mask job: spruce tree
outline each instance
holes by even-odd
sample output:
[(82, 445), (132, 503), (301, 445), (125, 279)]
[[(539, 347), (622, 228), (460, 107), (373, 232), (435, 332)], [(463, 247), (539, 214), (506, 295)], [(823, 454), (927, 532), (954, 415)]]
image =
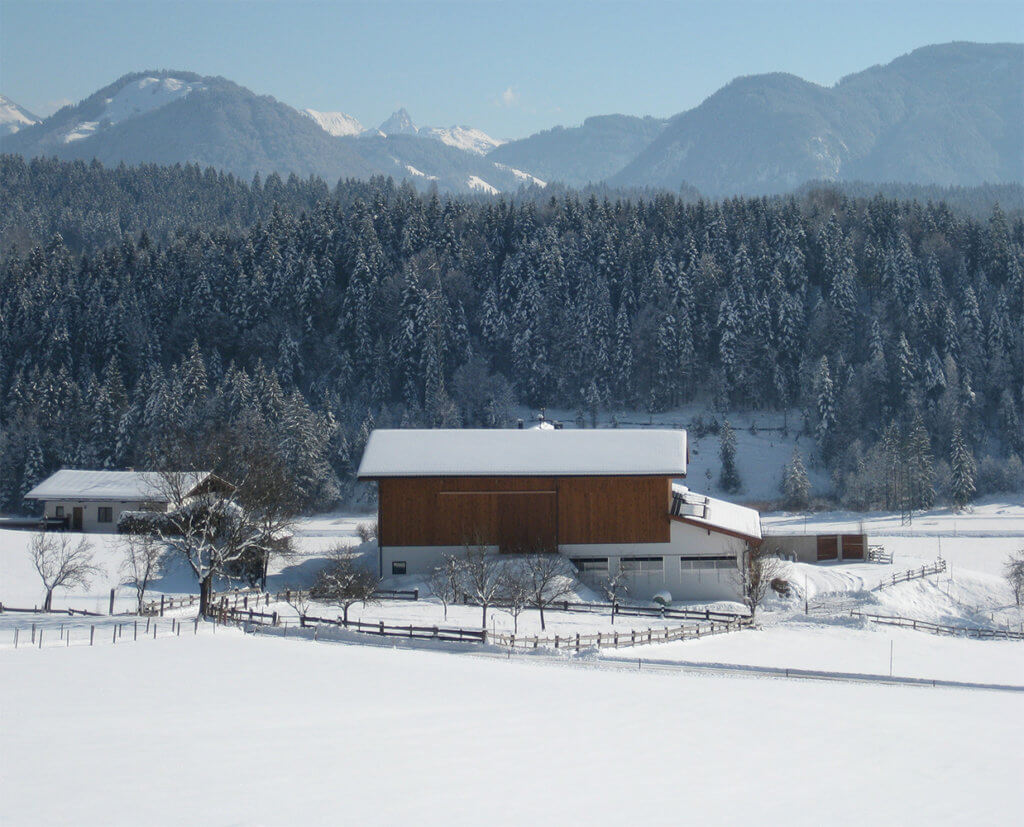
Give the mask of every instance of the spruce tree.
[(962, 436), (960, 425), (956, 424), (954, 428), (951, 447), (950, 461), (951, 467), (951, 496), (955, 512), (966, 508), (972, 501), (976, 491), (975, 479), (976, 473), (976, 463)]
[(720, 430), (720, 456), (721, 466), (719, 480), (720, 487), (725, 491), (731, 493), (739, 491), (742, 485), (741, 479), (736, 464), (736, 439), (733, 429), (727, 419)]
[(792, 510), (803, 510), (807, 508), (810, 502), (810, 482), (798, 448), (794, 447), (791, 461), (785, 466), (782, 485), (785, 507)]

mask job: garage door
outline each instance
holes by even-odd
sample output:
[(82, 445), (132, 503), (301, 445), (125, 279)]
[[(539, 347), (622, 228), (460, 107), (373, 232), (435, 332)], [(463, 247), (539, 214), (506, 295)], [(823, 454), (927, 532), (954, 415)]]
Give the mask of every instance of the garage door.
[(849, 559), (854, 559), (863, 560), (865, 544), (863, 535), (842, 535), (842, 557), (844, 560)]
[(838, 536), (834, 535), (817, 536), (817, 561), (834, 560), (838, 558)]

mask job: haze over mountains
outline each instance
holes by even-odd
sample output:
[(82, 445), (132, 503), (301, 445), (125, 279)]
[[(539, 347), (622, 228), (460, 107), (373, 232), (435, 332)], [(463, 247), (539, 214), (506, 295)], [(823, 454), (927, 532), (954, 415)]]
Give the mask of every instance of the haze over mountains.
[(321, 176), (330, 181), (383, 174), (448, 191), (493, 193), (556, 181), (576, 186), (592, 183), (678, 189), (688, 184), (709, 197), (786, 192), (810, 180), (889, 182), (952, 185), (1024, 181), (1024, 45), (955, 43), (923, 48), (825, 87), (785, 74), (756, 75), (734, 80), (693, 109), (667, 119), (621, 115), (590, 117), (580, 127), (557, 127), (507, 144), (469, 126), (418, 127), (404, 108), (373, 130), (343, 112), (302, 111), (223, 79), (175, 71), (131, 74), (41, 121), (7, 98), (0, 98), (0, 147), (5, 152), (117, 163), (200, 163), (248, 177), (273, 172)]

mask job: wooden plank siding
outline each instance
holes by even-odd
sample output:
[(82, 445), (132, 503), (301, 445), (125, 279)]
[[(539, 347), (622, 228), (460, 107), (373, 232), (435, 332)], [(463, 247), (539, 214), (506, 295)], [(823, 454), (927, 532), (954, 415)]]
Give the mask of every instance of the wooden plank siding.
[(669, 507), (671, 495), (670, 477), (450, 477), (384, 478), (379, 480), (379, 533), (381, 546), (459, 546), (476, 539), (510, 552), (537, 543), (553, 550), (558, 544), (662, 542), (670, 541)]
[(843, 559), (864, 559), (864, 553), (866, 544), (864, 535), (853, 535), (843, 534), (841, 546)]

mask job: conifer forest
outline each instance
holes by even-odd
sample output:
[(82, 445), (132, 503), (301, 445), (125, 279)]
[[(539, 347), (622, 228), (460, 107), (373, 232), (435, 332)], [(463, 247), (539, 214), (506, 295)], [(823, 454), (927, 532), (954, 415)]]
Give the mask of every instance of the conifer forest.
[(793, 411), (790, 423), (814, 441), (806, 464), (829, 470), (836, 500), (854, 509), (914, 507), (1021, 487), (1024, 446), (1024, 219), (994, 206), (982, 219), (946, 203), (850, 197), (826, 188), (785, 197), (699, 201), (662, 192), (522, 191), (516, 196), (441, 196), (381, 178), (330, 186), (317, 179), (243, 180), (191, 166), (119, 168), (3, 156), (0, 167), (0, 510), (23, 510), (22, 494), (55, 469), (146, 467), (167, 430), (201, 432), (245, 421), (268, 433), (286, 458), (306, 509), (321, 508), (359, 496), (353, 480), (365, 440), (373, 427), (499, 427), (513, 424), (520, 406), (566, 408), (591, 416), (629, 410), (663, 411), (698, 402), (717, 422), (730, 410)]

